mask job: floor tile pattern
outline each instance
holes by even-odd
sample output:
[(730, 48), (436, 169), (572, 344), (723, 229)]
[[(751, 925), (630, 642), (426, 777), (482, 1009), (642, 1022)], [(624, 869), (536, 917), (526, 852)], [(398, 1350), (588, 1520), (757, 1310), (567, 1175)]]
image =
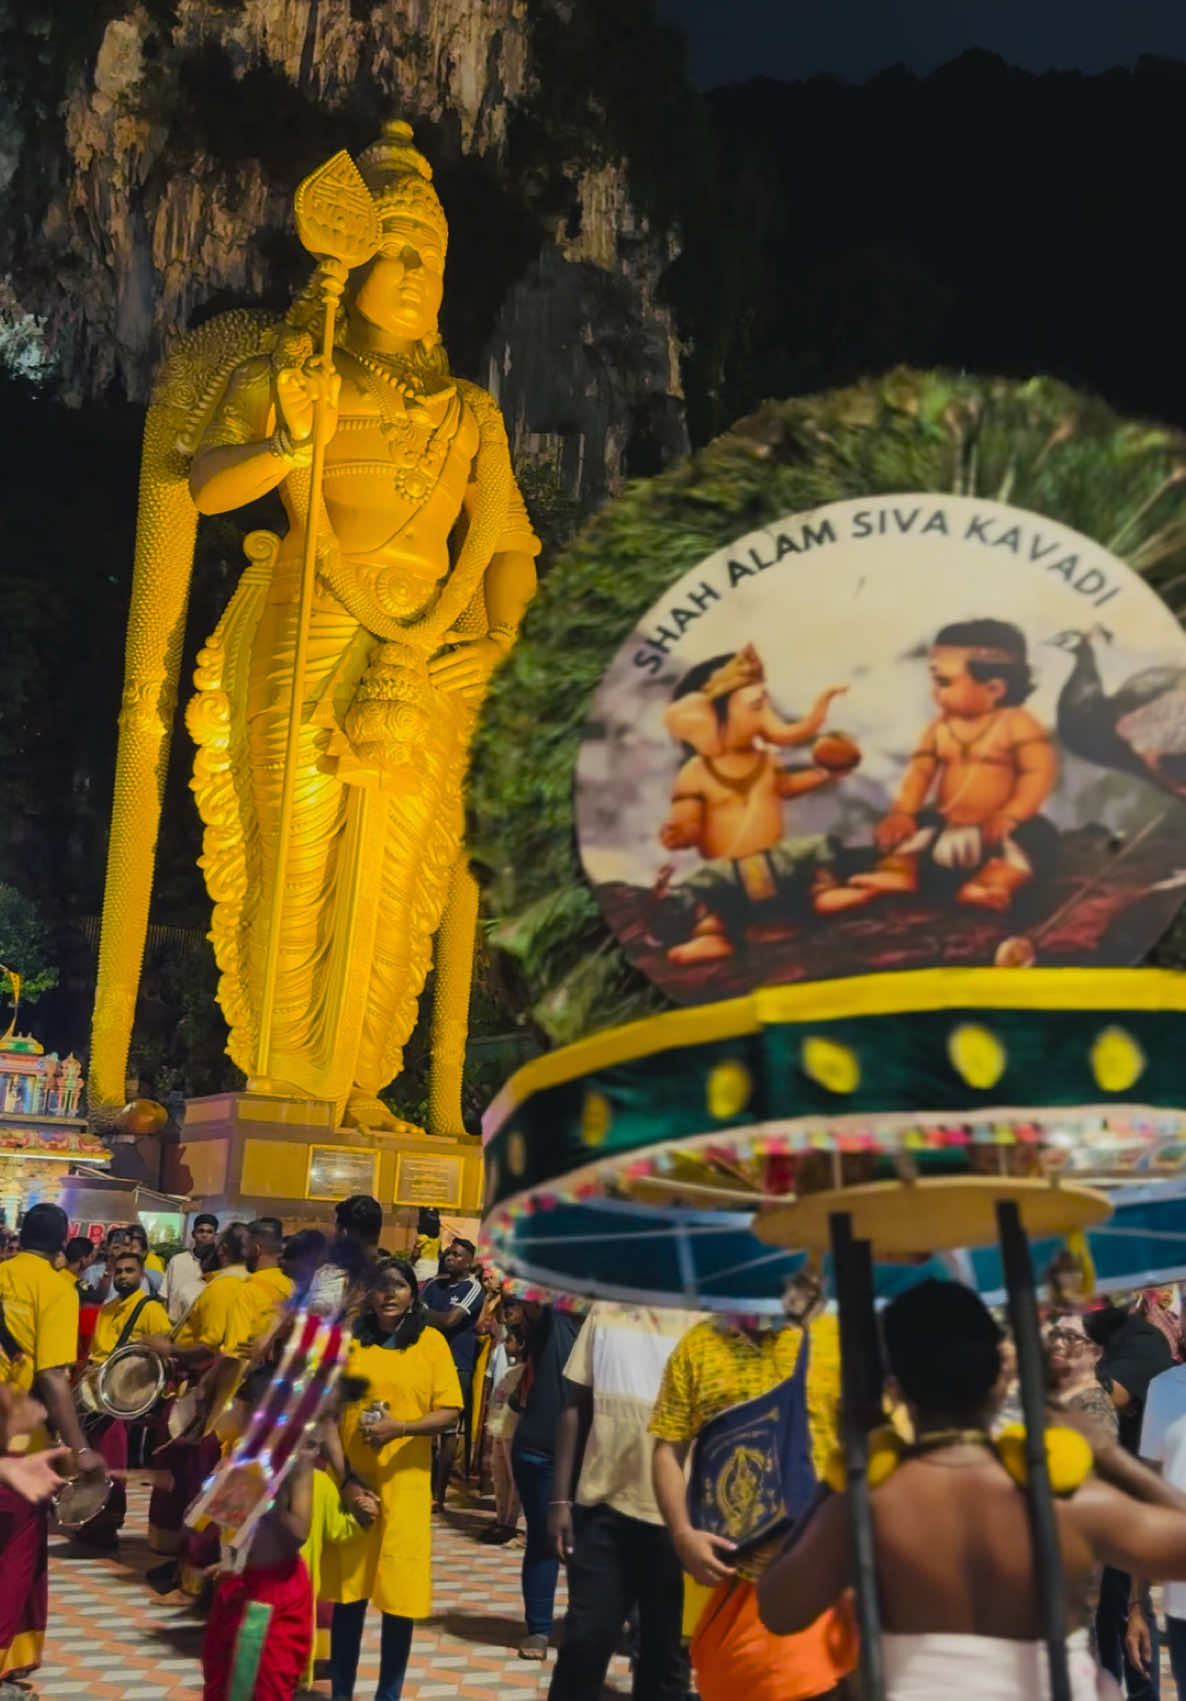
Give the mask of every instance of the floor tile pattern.
[[(173, 1597), (157, 1598), (144, 1576), (160, 1560), (148, 1552), (145, 1536), (148, 1489), (130, 1482), (128, 1524), (117, 1556), (96, 1556), (74, 1546), (63, 1536), (51, 1536), (50, 1626), (45, 1663), (35, 1679), (41, 1701), (199, 1701), (201, 1622)], [(520, 1547), (489, 1547), (476, 1541), (490, 1514), (466, 1507), (434, 1520), (434, 1617), (417, 1630), (403, 1701), (545, 1701), (552, 1668), (519, 1661), (515, 1649), (523, 1632), (519, 1583)], [(360, 1701), (368, 1701), (378, 1677), (378, 1619), (369, 1617), (357, 1694)], [(612, 1666), (605, 1697), (626, 1697), (631, 1692), (627, 1663), (619, 1658)], [(1163, 1644), (1161, 1693), (1174, 1694), (1167, 1653)], [(565, 1610), (563, 1573), (557, 1597), (557, 1623)], [(328, 1682), (318, 1681), (312, 1696), (329, 1696)]]
[[(193, 1701), (201, 1695), (199, 1659), (202, 1624), (172, 1597), (158, 1598), (145, 1580), (146, 1571), (161, 1561), (148, 1552), (145, 1536), (148, 1490), (130, 1482), (128, 1523), (116, 1556), (94, 1556), (59, 1535), (51, 1537), (50, 1623), (45, 1663), (35, 1678), (42, 1701)], [(416, 1631), (404, 1701), (539, 1701), (546, 1696), (552, 1668), (518, 1660), (515, 1646), (523, 1633), (519, 1584), (520, 1547), (490, 1547), (475, 1541), (490, 1515), (475, 1509), (459, 1509), (434, 1520), (434, 1617)], [(378, 1617), (370, 1614), (357, 1693), (360, 1701), (372, 1696), (378, 1673)], [(606, 1696), (627, 1696), (631, 1688), (626, 1661), (614, 1660)], [(563, 1576), (557, 1599), (557, 1622), (563, 1615)], [(328, 1696), (329, 1684), (319, 1680), (313, 1695)]]

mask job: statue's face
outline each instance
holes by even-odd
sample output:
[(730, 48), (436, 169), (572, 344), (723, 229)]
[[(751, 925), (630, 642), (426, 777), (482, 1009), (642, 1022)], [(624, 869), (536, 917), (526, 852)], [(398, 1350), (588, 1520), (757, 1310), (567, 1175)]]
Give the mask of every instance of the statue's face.
[(354, 300), (357, 311), (371, 323), (384, 330), (412, 340), (424, 339), (435, 331), (443, 293), (444, 258), (436, 232), (416, 220), (407, 218), (385, 224), (380, 251), (364, 270)]

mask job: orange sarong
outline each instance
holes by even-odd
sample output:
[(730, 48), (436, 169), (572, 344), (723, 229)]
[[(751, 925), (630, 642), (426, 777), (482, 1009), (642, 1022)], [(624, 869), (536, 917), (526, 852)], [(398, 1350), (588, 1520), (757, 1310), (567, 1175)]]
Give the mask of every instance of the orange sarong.
[(857, 1662), (857, 1634), (850, 1609), (844, 1602), (826, 1612), (806, 1630), (792, 1636), (776, 1636), (765, 1629), (759, 1620), (755, 1585), (738, 1579), (717, 1586), (701, 1616), (690, 1647), (700, 1701), (736, 1701), (739, 1695), (750, 1701), (809, 1701), (828, 1695)]

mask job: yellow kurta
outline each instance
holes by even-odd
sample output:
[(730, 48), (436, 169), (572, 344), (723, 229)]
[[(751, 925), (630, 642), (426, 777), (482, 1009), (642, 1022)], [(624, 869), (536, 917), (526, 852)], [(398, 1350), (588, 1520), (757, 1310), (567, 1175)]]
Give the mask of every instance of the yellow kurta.
[(294, 1283), (281, 1269), (269, 1267), (255, 1271), (238, 1287), (231, 1305), (223, 1351), (243, 1360), (250, 1359), (254, 1345), (267, 1335), (280, 1316), (293, 1292)]
[[(109, 1300), (101, 1308), (95, 1322), (89, 1359), (91, 1365), (101, 1364), (115, 1349), (125, 1326), (145, 1296), (137, 1289), (131, 1294)], [(154, 1299), (148, 1299), (137, 1317), (134, 1328), (129, 1338), (128, 1345), (148, 1334), (169, 1334), (170, 1328), (167, 1313), (162, 1305)]]
[(0, 1381), (27, 1393), (32, 1387), (35, 1375), (51, 1368), (68, 1367), (75, 1362), (78, 1349), (79, 1302), (77, 1288), (64, 1283), (48, 1259), (34, 1252), (22, 1251), (0, 1265), (0, 1296), (6, 1325), (23, 1356), (15, 1364), (0, 1353)]
[(341, 1422), (342, 1444), (351, 1470), (380, 1496), (381, 1511), (376, 1523), (352, 1540), (328, 1549), (324, 1556), (324, 1597), (339, 1603), (368, 1599), (384, 1613), (415, 1619), (427, 1618), (431, 1610), (431, 1488), (432, 1438), (425, 1434), (392, 1440), (376, 1451), (367, 1444), (360, 1430), (360, 1412), (375, 1401), (385, 1402), (394, 1421), (410, 1423), (440, 1408), (462, 1409), (462, 1396), (449, 1345), (440, 1331), (426, 1326), (417, 1342), (402, 1351), (382, 1346), (352, 1347), (346, 1374), (367, 1380), (369, 1390), (361, 1403), (347, 1407)]
[[(47, 1258), (28, 1250), (0, 1264), (0, 1296), (6, 1325), (21, 1356), (13, 1361), (0, 1351), (0, 1382), (23, 1392), (31, 1390), (36, 1374), (73, 1365), (77, 1354), (79, 1310), (78, 1291), (64, 1283)], [(26, 1603), (22, 1614), (18, 1614), (8, 1643), (0, 1648), (0, 1675), (27, 1672), (40, 1664), (44, 1640), (44, 1606), (38, 1601), (26, 1538), (29, 1517), (44, 1518), (44, 1513), (32, 1514), (26, 1506), (18, 1538), (0, 1541), (0, 1588), (7, 1597)], [(44, 1425), (26, 1443), (34, 1451), (50, 1444)], [(13, 1530), (18, 1522), (7, 1510), (4, 1519), (6, 1532)], [(33, 1561), (38, 1577), (46, 1564), (42, 1545), (41, 1556)], [(23, 1438), (17, 1438), (12, 1450), (19, 1450)]]
[(211, 1276), (176, 1332), (175, 1340), (178, 1347), (187, 1348), (204, 1345), (214, 1352), (222, 1351), (227, 1337), (233, 1307), (240, 1286), (247, 1278), (246, 1266), (236, 1265), (219, 1270)]

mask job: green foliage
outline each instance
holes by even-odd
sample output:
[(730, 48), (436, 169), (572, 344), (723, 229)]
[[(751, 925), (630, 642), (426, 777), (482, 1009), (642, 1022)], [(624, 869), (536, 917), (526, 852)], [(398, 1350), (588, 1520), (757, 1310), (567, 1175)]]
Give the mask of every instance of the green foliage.
[(141, 1092), (163, 1101), (176, 1091), (187, 1097), (242, 1088), (242, 1078), (225, 1053), (227, 1030), (215, 997), (218, 975), (209, 943), (197, 929), (188, 935), (178, 928), (151, 931), (141, 980), (129, 1060), (129, 1074), (139, 1077)]
[(561, 474), (555, 467), (545, 464), (529, 464), (516, 469), (517, 480), (536, 532), (542, 543), (541, 557), (544, 570), (558, 551), (564, 547), (575, 533), (582, 517), (580, 502), (569, 490)]
[(746, 531), (830, 501), (908, 491), (950, 492), (1003, 500), (1047, 515), (1100, 541), (1170, 595), (1186, 566), (1186, 436), (1165, 427), (1123, 421), (1102, 403), (1051, 380), (1001, 381), (900, 369), (879, 380), (805, 399), (767, 405), (690, 459), (650, 482), (637, 484), (587, 524), (554, 565), (529, 613), (523, 637), (494, 682), (478, 735), (470, 781), (471, 843), (493, 922), (492, 943), (516, 959), (531, 1016), (555, 1042), (643, 1014), (661, 1003), (611, 938), (579, 866), (573, 818), (573, 779), (582, 726), (602, 673), (641, 615), (684, 571)]
[(21, 977), (21, 1002), (34, 1002), (40, 994), (58, 984), (58, 972), (51, 933), (34, 904), (12, 885), (0, 884), (0, 963)]
[[(468, 1132), (479, 1133), (483, 1113), (511, 1072), (542, 1049), (542, 1041), (522, 1016), (517, 1027), (508, 1012), (524, 1006), (524, 998), (508, 991), (497, 957), (479, 941), (469, 1013), (469, 1031), (462, 1085), (462, 1113)], [(405, 1048), (402, 1072), (380, 1097), (396, 1114), (433, 1132), (429, 1116), (429, 1082), (431, 1063), (433, 976), (430, 972), (421, 1000), (419, 1021)]]

